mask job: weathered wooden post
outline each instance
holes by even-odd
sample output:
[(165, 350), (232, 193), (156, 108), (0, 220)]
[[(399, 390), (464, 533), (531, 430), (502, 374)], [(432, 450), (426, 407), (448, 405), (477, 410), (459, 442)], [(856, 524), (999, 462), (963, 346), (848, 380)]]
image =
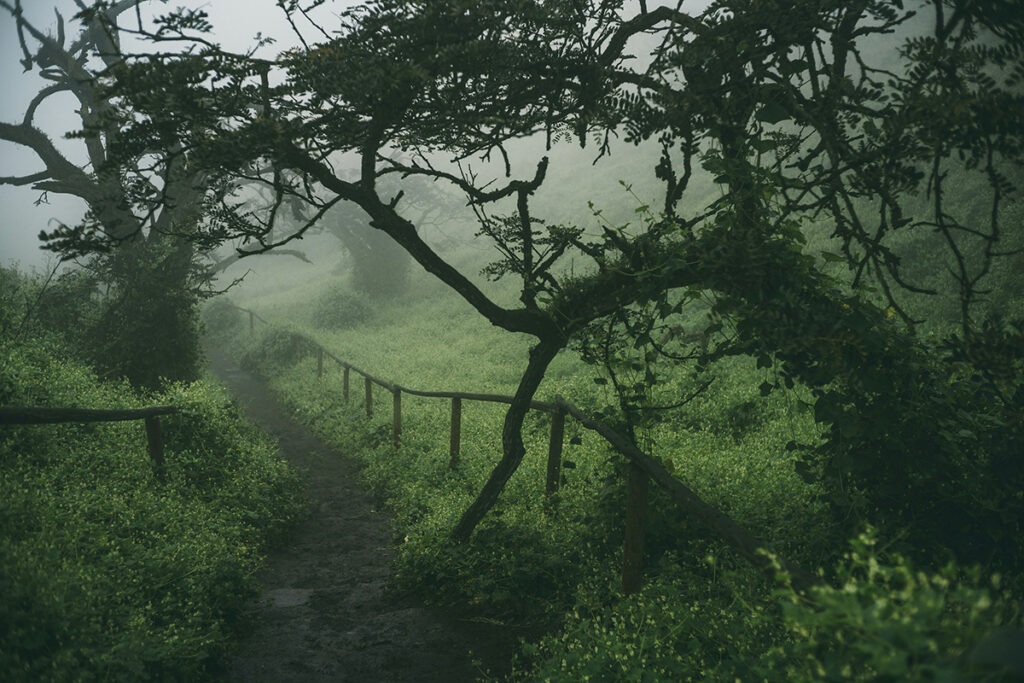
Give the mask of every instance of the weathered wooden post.
[(346, 403), (349, 401), (350, 391), (349, 377), (350, 369), (347, 365), (344, 367), (343, 382), (343, 398)]
[(317, 359), (317, 375), (318, 379), (322, 378), (323, 372), (323, 357), (324, 355), (323, 348), (318, 346), (317, 348), (318, 352)]
[(402, 393), (400, 387), (396, 385), (393, 390), (393, 444), (395, 448), (399, 447), (402, 428), (401, 403), (401, 397)]
[(454, 396), (451, 400), (451, 419), (450, 442), (450, 452), (449, 469), (455, 469), (458, 465), (460, 453), (462, 399)]
[(154, 463), (154, 468), (158, 479), (163, 480), (165, 475), (163, 449), (160, 420), (158, 416), (149, 416), (145, 418), (145, 426), (146, 430), (149, 454)]
[(250, 333), (254, 333), (254, 313), (251, 309), (247, 312), (249, 313)]
[(561, 459), (563, 447), (564, 435), (565, 414), (564, 410), (558, 409), (553, 414), (550, 434), (545, 494), (549, 497), (558, 491), (560, 481)]
[(637, 465), (630, 463), (629, 468), (627, 492), (627, 503), (622, 574), (622, 587), (624, 594), (629, 595), (638, 591), (640, 586), (644, 549), (644, 532), (649, 483), (649, 475)]
[(366, 413), (367, 417), (372, 417), (372, 405), (373, 401), (372, 388), (372, 383), (369, 377), (365, 377), (365, 399)]

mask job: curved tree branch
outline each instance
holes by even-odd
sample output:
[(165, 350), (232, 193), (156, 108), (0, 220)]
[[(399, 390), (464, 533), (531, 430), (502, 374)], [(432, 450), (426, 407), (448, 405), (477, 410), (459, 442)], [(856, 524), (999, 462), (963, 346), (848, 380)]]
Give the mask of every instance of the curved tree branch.
[(414, 226), (387, 203), (361, 185), (340, 179), (328, 168), (315, 160), (298, 147), (292, 146), (286, 152), (287, 162), (345, 200), (357, 203), (371, 218), (371, 225), (385, 232), (403, 247), (425, 269), (436, 276), (453, 289), (494, 325), (515, 332), (523, 332), (542, 338), (562, 335), (553, 320), (543, 312), (524, 309), (506, 309), (495, 303), (459, 271), (440, 256), (420, 237)]

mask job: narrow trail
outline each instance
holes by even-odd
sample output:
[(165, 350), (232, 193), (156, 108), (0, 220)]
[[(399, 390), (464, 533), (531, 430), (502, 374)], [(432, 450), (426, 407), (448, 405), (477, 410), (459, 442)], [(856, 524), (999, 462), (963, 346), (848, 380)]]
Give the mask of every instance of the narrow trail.
[(305, 474), (312, 511), (309, 517), (292, 529), (285, 544), (270, 555), (258, 578), (264, 591), (251, 616), (251, 629), (227, 669), (227, 681), (293, 681), (450, 683), (475, 680), (483, 671), (471, 661), (477, 659), (493, 673), (507, 673), (516, 637), (498, 626), (462, 620), (385, 593), (392, 563), (392, 529), (387, 515), (376, 510), (373, 498), (360, 487), (357, 464), (331, 449), (289, 415), (262, 381), (239, 368), (225, 353), (209, 348), (210, 369), (234, 394), (247, 417), (278, 440), (282, 454)]

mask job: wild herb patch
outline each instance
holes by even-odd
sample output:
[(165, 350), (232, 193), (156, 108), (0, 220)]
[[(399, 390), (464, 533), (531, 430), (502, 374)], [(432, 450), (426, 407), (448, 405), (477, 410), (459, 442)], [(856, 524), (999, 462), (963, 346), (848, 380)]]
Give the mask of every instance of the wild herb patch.
[(32, 406), (126, 408), (163, 404), (181, 406), (182, 413), (162, 418), (165, 439), (166, 481), (156, 479), (141, 422), (7, 426), (0, 429), (0, 595), (0, 670), (8, 681), (135, 680), (199, 680), (211, 675), (235, 632), (242, 607), (255, 591), (253, 576), (272, 537), (303, 512), (300, 482), (267, 439), (243, 422), (224, 390), (206, 382), (170, 385), (160, 392), (138, 397), (123, 384), (101, 383), (85, 365), (63, 359), (59, 343), (32, 338), (20, 343), (0, 342), (0, 376), (5, 377), (0, 404)]

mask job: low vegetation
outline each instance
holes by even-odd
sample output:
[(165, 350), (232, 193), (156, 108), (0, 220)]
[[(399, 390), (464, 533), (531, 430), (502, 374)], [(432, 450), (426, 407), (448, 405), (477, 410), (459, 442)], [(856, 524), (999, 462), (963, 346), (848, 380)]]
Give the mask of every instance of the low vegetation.
[(162, 418), (165, 441), (166, 478), (159, 482), (148, 454), (142, 422), (0, 426), (0, 609), (0, 667), (5, 681), (153, 680), (200, 680), (211, 675), (229, 644), (246, 601), (256, 593), (254, 575), (271, 540), (304, 511), (300, 483), (269, 441), (241, 418), (224, 390), (209, 381), (167, 384), (159, 391), (139, 395), (124, 381), (100, 381), (92, 368), (77, 360), (51, 319), (43, 330), (25, 304), (37, 300), (39, 282), (4, 269), (0, 289), (0, 405), (47, 407), (135, 408), (161, 404), (181, 407), (181, 413)]
[[(1001, 575), (983, 566), (961, 567), (938, 556), (910, 559), (889, 549), (897, 539), (866, 526), (850, 540), (834, 524), (822, 489), (806, 482), (797, 472), (798, 454), (786, 446), (794, 440), (812, 444), (823, 435), (813, 416), (813, 400), (799, 390), (763, 394), (757, 389), (772, 373), (745, 355), (725, 358), (707, 368), (713, 384), (690, 403), (661, 417), (642, 437), (674, 474), (790, 559), (822, 574), (826, 581), (809, 603), (789, 588), (784, 575), (772, 586), (717, 539), (689, 521), (668, 498), (653, 488), (648, 520), (645, 583), (640, 593), (624, 597), (618, 585), (625, 506), (625, 463), (599, 437), (568, 421), (562, 491), (548, 500), (543, 493), (549, 416), (533, 411), (525, 427), (528, 456), (469, 545), (453, 544), (449, 533), (500, 455), (502, 407), (470, 402), (463, 404), (462, 457), (454, 470), (448, 466), (448, 401), (405, 396), (403, 442), (397, 450), (391, 444), (389, 399), (378, 387), (374, 418), (365, 418), (361, 377), (351, 374), (351, 402), (343, 402), (341, 368), (327, 361), (323, 379), (316, 380), (316, 354), (293, 339), (311, 338), (339, 357), (385, 379), (418, 389), (509, 392), (528, 347), (492, 343), (500, 335), (453, 298), (413, 296), (377, 312), (369, 322), (328, 330), (315, 325), (316, 284), (260, 298), (258, 311), (276, 322), (250, 334), (247, 323), (235, 327), (234, 341), (249, 367), (264, 374), (292, 408), (323, 436), (363, 460), (366, 484), (384, 499), (396, 519), (398, 587), (483, 617), (549, 633), (538, 641), (522, 644), (516, 680), (1013, 680), (999, 673), (1020, 641), (1020, 577)], [(559, 394), (594, 411), (612, 399), (607, 385), (595, 383), (595, 369), (567, 355), (558, 358), (537, 394), (543, 400)], [(677, 377), (669, 392), (692, 394), (694, 378)]]

